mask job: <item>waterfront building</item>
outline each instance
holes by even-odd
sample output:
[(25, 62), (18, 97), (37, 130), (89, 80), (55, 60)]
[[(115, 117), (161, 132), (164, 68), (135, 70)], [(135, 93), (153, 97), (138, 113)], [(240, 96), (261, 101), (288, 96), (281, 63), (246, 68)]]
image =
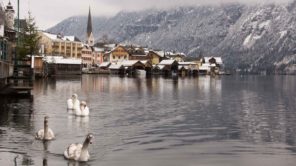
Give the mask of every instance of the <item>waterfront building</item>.
[(106, 57), (105, 59), (110, 62), (112, 63), (116, 63), (122, 61), (129, 60), (129, 53), (127, 49), (123, 46), (122, 45), (118, 45), (118, 46), (114, 48), (114, 49), (109, 52), (108, 51), (105, 55)]
[(151, 50), (150, 52), (149, 50), (148, 57), (150, 58), (152, 65), (156, 65), (158, 64), (163, 60), (167, 59), (165, 56), (165, 52), (163, 51), (157, 51)]
[(77, 37), (73, 36), (64, 36), (60, 34), (53, 34), (46, 32), (39, 32), (40, 36), (41, 36), (40, 43), (41, 47), (45, 48), (44, 49), (44, 53), (45, 55), (56, 56), (61, 56), (71, 58), (81, 58), (81, 52), (83, 48), (83, 44), (82, 43)]
[(8, 84), (8, 77), (14, 76), (13, 75), (13, 63), (12, 58), (13, 56), (12, 51), (15, 46), (15, 31), (13, 30), (14, 10), (10, 2), (9, 2), (6, 8), (4, 8), (0, 3), (0, 90)]
[(166, 75), (175, 74), (178, 72), (178, 62), (175, 60), (163, 60), (159, 63), (158, 67), (159, 65), (159, 69), (163, 72), (162, 73)]
[(82, 54), (81, 55), (82, 63), (84, 68), (89, 68), (94, 65), (93, 49), (92, 47), (86, 44), (84, 44), (83, 47), (82, 51), (81, 49)]
[(168, 59), (172, 60), (176, 60), (178, 62), (184, 62), (184, 58), (187, 56), (183, 53), (179, 53), (171, 52), (166, 52), (165, 55)]
[(205, 57), (201, 59), (202, 64), (199, 68), (199, 72), (200, 74), (204, 73), (209, 74), (219, 74), (219, 72), (220, 72), (223, 65), (223, 62), (221, 57)]
[(44, 76), (61, 75), (77, 75), (81, 74), (82, 68), (82, 63), (81, 59), (73, 58), (66, 58), (59, 56), (47, 56), (43, 58), (44, 64), (44, 72), (43, 70)]

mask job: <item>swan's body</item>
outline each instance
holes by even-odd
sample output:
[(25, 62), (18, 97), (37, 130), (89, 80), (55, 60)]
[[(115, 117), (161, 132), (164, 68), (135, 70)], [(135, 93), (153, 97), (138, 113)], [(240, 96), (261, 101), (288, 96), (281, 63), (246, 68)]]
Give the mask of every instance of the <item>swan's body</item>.
[(74, 114), (77, 116), (88, 116), (89, 114), (89, 109), (86, 105), (86, 102), (82, 101), (80, 104), (80, 107), (74, 109)]
[(74, 110), (72, 109), (79, 108), (80, 104), (80, 101), (78, 99), (78, 95), (77, 94), (73, 94), (71, 98), (67, 100), (67, 109)]
[(92, 134), (88, 134), (83, 144), (73, 143), (75, 144), (70, 144), (64, 152), (64, 156), (66, 159), (78, 161), (88, 161), (90, 157), (88, 150), (88, 145), (92, 143), (93, 136)]
[(48, 119), (47, 115), (44, 119), (44, 129), (41, 129), (37, 132), (36, 133), (35, 138), (41, 140), (51, 140), (55, 138), (55, 136), (53, 132), (48, 126)]

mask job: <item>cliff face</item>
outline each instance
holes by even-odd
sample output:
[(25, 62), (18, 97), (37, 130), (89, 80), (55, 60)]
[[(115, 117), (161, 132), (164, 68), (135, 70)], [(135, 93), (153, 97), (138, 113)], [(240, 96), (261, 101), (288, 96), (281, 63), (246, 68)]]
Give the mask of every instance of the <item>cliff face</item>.
[[(289, 73), (296, 73), (296, 2), (284, 5), (277, 5), (273, 4), (252, 6), (237, 4), (232, 4), (220, 6), (185, 7), (168, 10), (149, 10), (137, 12), (122, 12), (111, 18), (103, 18), (93, 17), (95, 39), (100, 40), (104, 34), (118, 42), (129, 43), (133, 43), (151, 47), (157, 49), (181, 51), (190, 56), (222, 56), (224, 60), (226, 67), (240, 69), (257, 72), (261, 71)], [(72, 17), (65, 20), (54, 27), (49, 29), (50, 32), (75, 35), (84, 41), (86, 34), (86, 25), (87, 17)]]

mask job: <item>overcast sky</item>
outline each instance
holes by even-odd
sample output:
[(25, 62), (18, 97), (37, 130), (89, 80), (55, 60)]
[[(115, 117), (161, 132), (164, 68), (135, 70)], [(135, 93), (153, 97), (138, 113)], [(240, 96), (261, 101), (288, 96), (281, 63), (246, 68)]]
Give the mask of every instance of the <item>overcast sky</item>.
[[(49, 28), (53, 26), (59, 22), (71, 16), (80, 15), (87, 15), (89, 6), (91, 7), (92, 15), (95, 16), (111, 16), (117, 13), (122, 10), (140, 10), (150, 8), (169, 8), (177, 6), (182, 6), (187, 5), (187, 6), (207, 4), (216, 4), (232, 2), (253, 3), (274, 2), (281, 3), (285, 3), (291, 0), (20, 0), (20, 14), (22, 19), (26, 16), (29, 10), (35, 18), (37, 25), (40, 29), (45, 29)], [(17, 9), (16, 2), (17, 4), (17, 0), (11, 0), (11, 2), (14, 6), (15, 10)], [(3, 0), (5, 6), (9, 0)]]

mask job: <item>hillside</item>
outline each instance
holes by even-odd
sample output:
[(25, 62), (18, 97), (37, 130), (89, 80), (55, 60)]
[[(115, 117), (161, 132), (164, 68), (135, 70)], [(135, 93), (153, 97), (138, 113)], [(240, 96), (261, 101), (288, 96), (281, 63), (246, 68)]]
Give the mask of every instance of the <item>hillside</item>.
[[(296, 73), (296, 2), (288, 4), (274, 4), (251, 6), (239, 4), (232, 4), (216, 6), (187, 7), (183, 7), (167, 10), (150, 10), (135, 12), (121, 12), (111, 18), (93, 17), (94, 35), (97, 40), (101, 39), (103, 35), (108, 35), (108, 37), (122, 43), (133, 43), (158, 49), (179, 51), (194, 57), (203, 56), (222, 56), (224, 60), (226, 68), (230, 68), (241, 69), (245, 71), (259, 72), (262, 71), (282, 73)], [(62, 33), (66, 35), (77, 35), (81, 40), (85, 40), (87, 16), (70, 17), (48, 30), (54, 33)]]

